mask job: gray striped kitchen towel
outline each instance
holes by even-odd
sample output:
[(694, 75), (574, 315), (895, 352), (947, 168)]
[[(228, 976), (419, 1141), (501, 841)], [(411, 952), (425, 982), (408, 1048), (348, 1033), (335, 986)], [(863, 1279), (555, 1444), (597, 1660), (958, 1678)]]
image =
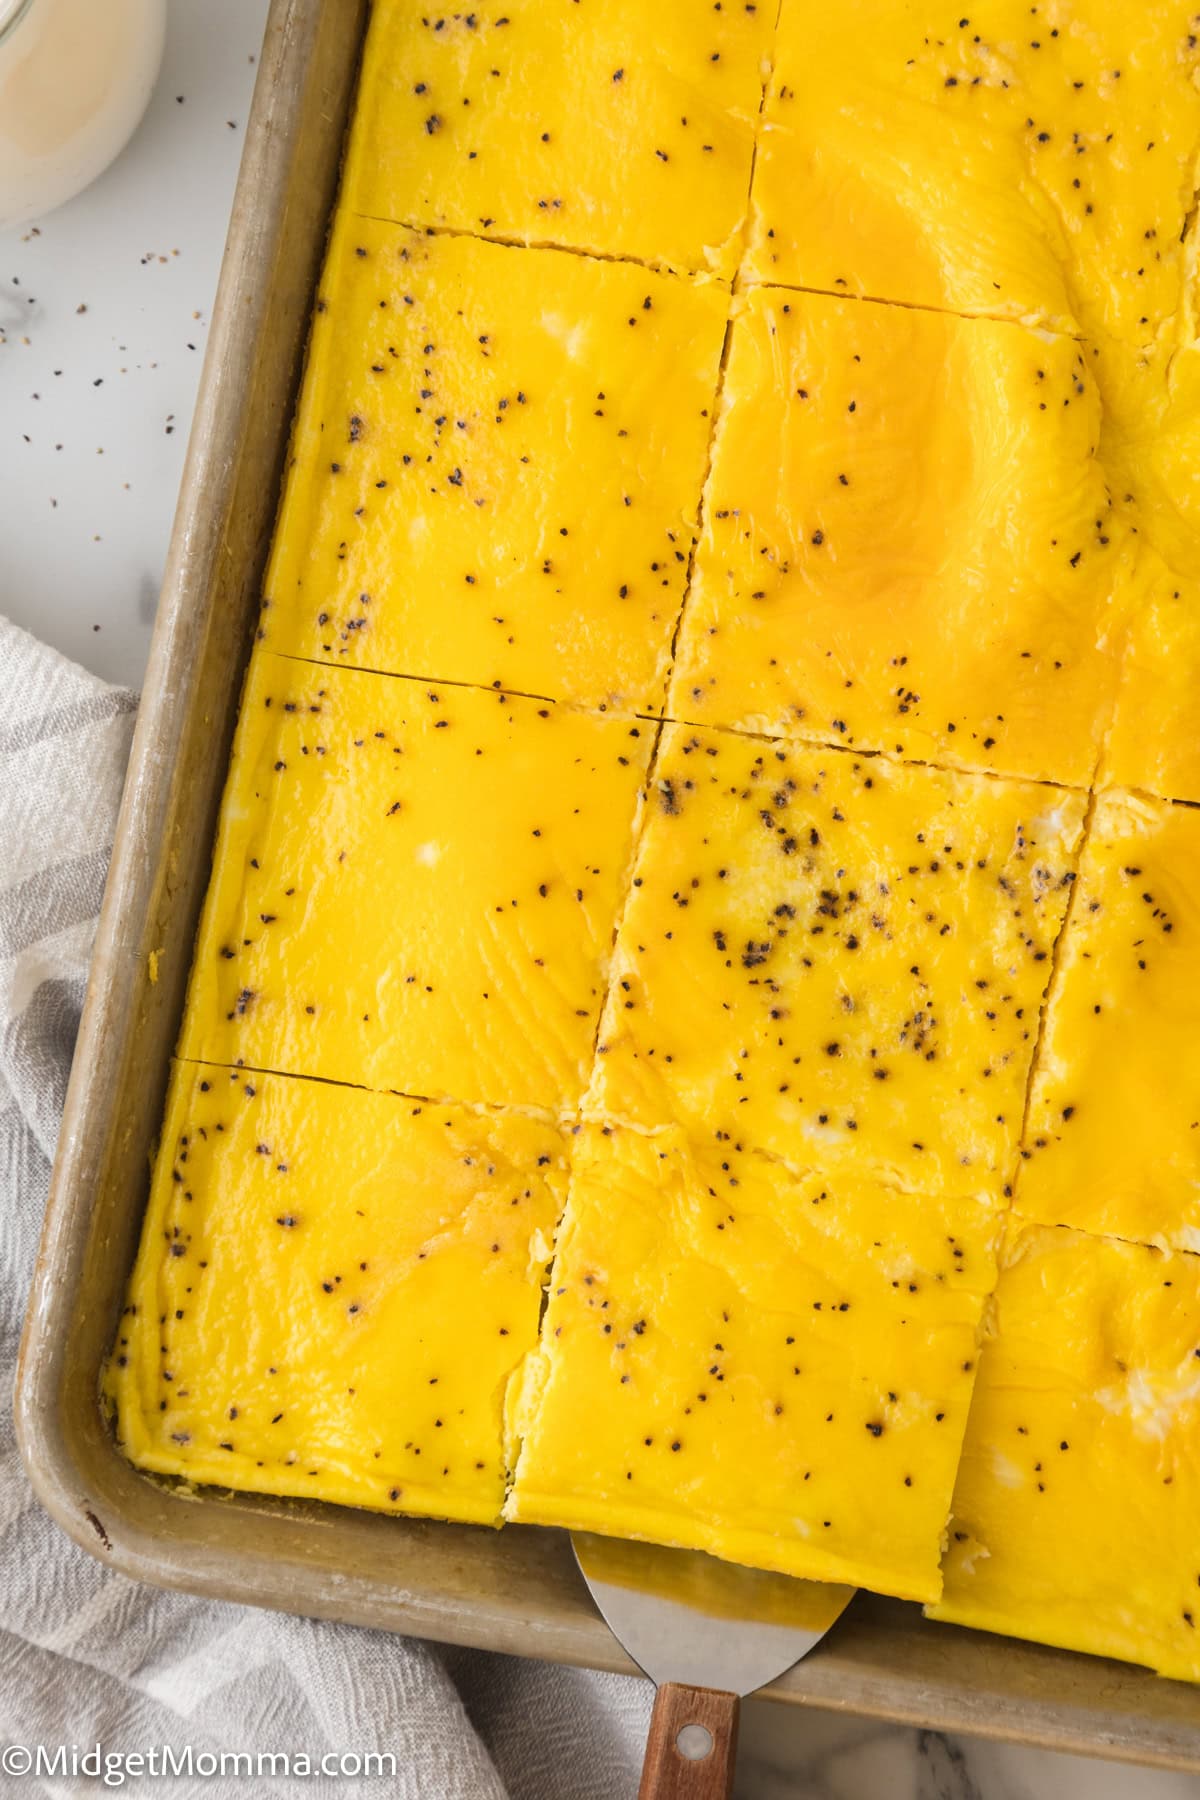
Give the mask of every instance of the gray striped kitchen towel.
[[(9, 1400), (17, 1345), (136, 706), (134, 694), (105, 685), (0, 618), (0, 1368), (7, 1398), (0, 1419), (0, 1742), (84, 1758), (99, 1745), (104, 1756), (171, 1749), (176, 1766), (190, 1753), (194, 1772), (159, 1780), (130, 1773), (126, 1791), (221, 1800), (245, 1795), (398, 1796), (405, 1800), (605, 1800), (634, 1792), (649, 1716), (649, 1684), (466, 1652), (445, 1652), (392, 1637), (159, 1592), (105, 1570), (60, 1534), (33, 1500), (15, 1450)], [(326, 1753), (386, 1753), (395, 1757), (395, 1777), (345, 1778), (206, 1773), (215, 1757), (262, 1752), (309, 1756), (315, 1766)], [(72, 1797), (104, 1790), (86, 1763), (72, 1776), (69, 1759), (41, 1774), (0, 1774), (0, 1794)]]

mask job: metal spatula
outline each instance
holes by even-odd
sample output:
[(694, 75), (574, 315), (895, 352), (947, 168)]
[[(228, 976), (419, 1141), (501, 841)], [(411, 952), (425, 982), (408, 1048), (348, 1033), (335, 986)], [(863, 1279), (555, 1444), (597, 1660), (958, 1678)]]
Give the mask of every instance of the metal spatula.
[(576, 1559), (600, 1612), (628, 1653), (657, 1687), (638, 1800), (727, 1800), (732, 1791), (741, 1700), (809, 1654), (840, 1616), (856, 1591), (849, 1587), (807, 1582), (725, 1563), (706, 1555), (584, 1533), (571, 1534)]

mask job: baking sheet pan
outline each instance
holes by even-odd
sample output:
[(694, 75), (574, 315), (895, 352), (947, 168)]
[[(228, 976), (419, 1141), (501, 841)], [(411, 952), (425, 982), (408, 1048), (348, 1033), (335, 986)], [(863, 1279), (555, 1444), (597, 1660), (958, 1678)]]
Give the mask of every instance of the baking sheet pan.
[[(448, 1641), (616, 1670), (633, 1668), (590, 1603), (562, 1534), (514, 1526), (501, 1532), (379, 1516), (326, 1505), (175, 1488), (137, 1474), (119, 1454), (98, 1405), (98, 1373), (112, 1337), (140, 1225), (243, 672), (249, 651), (306, 334), (368, 10), (367, 0), (273, 0), (200, 393), (23, 1340), (16, 1405), (19, 1440), (38, 1497), (67, 1532), (110, 1566), (150, 1583)], [(862, 1594), (821, 1648), (767, 1691), (785, 1701), (1200, 1771), (1200, 1691), (1131, 1667), (927, 1622), (914, 1607)]]

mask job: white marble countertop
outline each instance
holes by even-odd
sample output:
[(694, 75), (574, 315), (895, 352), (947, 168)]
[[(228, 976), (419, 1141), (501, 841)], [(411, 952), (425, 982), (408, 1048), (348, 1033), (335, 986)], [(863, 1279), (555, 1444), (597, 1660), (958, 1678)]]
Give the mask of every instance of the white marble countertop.
[[(136, 688), (141, 682), (252, 85), (267, 0), (172, 0), (166, 61), (149, 113), (128, 149), (92, 189), (42, 222), (0, 236), (0, 608), (95, 672)], [(760, 1704), (747, 1707), (738, 1794), (744, 1800), (812, 1796), (814, 1800), (1090, 1800), (1197, 1800), (1200, 1780), (967, 1741)]]
[(89, 190), (43, 220), (0, 236), (0, 610), (106, 678), (138, 687), (144, 668), (266, 13), (266, 0), (171, 0), (165, 64), (148, 113), (128, 148)]

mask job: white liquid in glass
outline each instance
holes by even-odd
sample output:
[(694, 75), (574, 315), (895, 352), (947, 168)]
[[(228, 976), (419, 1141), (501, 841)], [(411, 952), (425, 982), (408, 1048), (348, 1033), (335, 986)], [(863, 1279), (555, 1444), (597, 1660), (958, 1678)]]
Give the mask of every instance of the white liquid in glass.
[(0, 228), (45, 214), (86, 187), (118, 155), (142, 117), (162, 60), (167, 0), (0, 0)]

